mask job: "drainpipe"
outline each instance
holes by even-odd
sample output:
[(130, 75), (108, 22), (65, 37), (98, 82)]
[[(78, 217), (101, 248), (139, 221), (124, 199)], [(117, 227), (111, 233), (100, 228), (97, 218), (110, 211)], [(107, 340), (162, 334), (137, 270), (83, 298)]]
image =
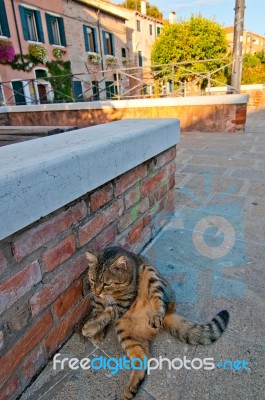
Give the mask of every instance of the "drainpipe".
[(18, 26), (17, 21), (15, 9), (14, 2), (14, 0), (11, 0), (12, 6), (12, 8), (14, 19), (16, 30), (18, 40), (19, 48), (21, 56), (22, 62), (24, 62), (23, 58), (23, 54), (21, 42)]
[(101, 36), (102, 38), (100, 27), (100, 9), (98, 9), (97, 14), (97, 22), (99, 38), (99, 47), (101, 59), (101, 65), (103, 71), (104, 69), (103, 56), (102, 45)]

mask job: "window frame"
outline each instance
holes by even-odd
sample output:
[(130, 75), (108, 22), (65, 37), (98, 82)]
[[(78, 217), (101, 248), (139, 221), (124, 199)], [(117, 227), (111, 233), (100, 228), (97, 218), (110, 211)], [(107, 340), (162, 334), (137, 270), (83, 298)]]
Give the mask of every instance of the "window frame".
[(150, 36), (153, 36), (153, 25), (151, 24), (149, 24), (149, 32)]
[[(83, 31), (84, 35), (85, 47), (87, 52), (96, 53), (98, 54), (98, 47), (97, 36), (97, 32), (96, 28), (93, 27), (88, 25), (83, 25)], [(90, 29), (90, 33), (88, 33), (88, 29)]]
[[(104, 55), (109, 56), (113, 56), (114, 58), (115, 54), (114, 37), (113, 33), (112, 33), (108, 31), (104, 31), (102, 32), (103, 36), (103, 41), (104, 51)], [(109, 35), (109, 37), (106, 36)]]
[(138, 18), (136, 21), (136, 26), (137, 32), (141, 32), (141, 22)]
[(5, 37), (10, 37), (10, 33), (8, 21), (7, 17), (5, 4), (4, 0), (0, 0), (0, 29), (1, 29), (0, 33), (0, 37), (7, 38)]
[[(65, 47), (67, 46), (65, 32), (64, 23), (64, 19), (61, 17), (48, 12), (46, 13), (45, 13), (47, 29), (48, 33), (49, 42), (52, 46)], [(56, 26), (57, 32), (54, 32), (54, 23), (56, 23)], [(57, 42), (56, 38), (56, 34), (58, 34), (58, 37), (59, 41)]]

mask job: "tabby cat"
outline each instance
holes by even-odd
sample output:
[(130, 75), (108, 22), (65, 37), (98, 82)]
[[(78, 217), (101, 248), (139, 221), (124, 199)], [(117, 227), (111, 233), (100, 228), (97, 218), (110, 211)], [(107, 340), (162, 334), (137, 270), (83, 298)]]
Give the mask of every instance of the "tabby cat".
[[(149, 357), (149, 344), (159, 332), (165, 329), (174, 336), (189, 344), (195, 345), (199, 344), (206, 345), (213, 343), (219, 338), (227, 326), (230, 314), (225, 310), (217, 314), (209, 324), (201, 325), (192, 323), (175, 313), (176, 305), (175, 300), (168, 297), (168, 283), (160, 276), (155, 268), (144, 258), (119, 247), (110, 247), (97, 255), (90, 252), (86, 253), (89, 269), (88, 275), (93, 295), (93, 317), (82, 327), (82, 334), (98, 344), (104, 336), (105, 329), (111, 321), (115, 321), (115, 327), (119, 340), (129, 359)], [(124, 391), (124, 398), (127, 400), (132, 398), (136, 392), (145, 375), (145, 370), (133, 370), (128, 383)]]

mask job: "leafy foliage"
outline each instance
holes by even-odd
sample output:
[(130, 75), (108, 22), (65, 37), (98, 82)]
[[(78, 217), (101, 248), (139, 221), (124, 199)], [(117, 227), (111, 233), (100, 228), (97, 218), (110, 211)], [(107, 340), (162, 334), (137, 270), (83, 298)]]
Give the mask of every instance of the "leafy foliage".
[(70, 79), (71, 71), (71, 65), (70, 61), (55, 60), (55, 61), (47, 62), (47, 66), (50, 74), (49, 81), (50, 81), (54, 91), (54, 102), (70, 102), (73, 96), (72, 92), (71, 77)]
[[(205, 18), (200, 15), (192, 15), (189, 20), (184, 19), (174, 24), (165, 23), (162, 32), (154, 44), (152, 51), (152, 62), (154, 65), (163, 64), (169, 64), (190, 61), (196, 61), (222, 58), (226, 56), (228, 47), (226, 38), (222, 28), (217, 22)], [(221, 61), (214, 61), (216, 62), (192, 63), (184, 66), (189, 72), (196, 72), (186, 77), (183, 67), (178, 67), (176, 70), (180, 75), (183, 70), (180, 80), (193, 80), (196, 76), (197, 72), (202, 72), (213, 71), (225, 64)], [(224, 80), (224, 73), (220, 71), (219, 76), (215, 75), (216, 79), (222, 77)]]
[[(148, 2), (146, 2), (146, 11), (147, 15), (157, 19), (162, 20), (163, 16), (162, 12), (154, 5), (152, 5)], [(141, 0), (127, 0), (120, 4), (123, 6), (141, 12)]]
[(253, 55), (251, 54), (246, 54), (243, 59), (242, 81), (242, 84), (255, 84), (262, 83), (262, 85), (265, 81), (265, 54), (264, 52), (260, 52)]

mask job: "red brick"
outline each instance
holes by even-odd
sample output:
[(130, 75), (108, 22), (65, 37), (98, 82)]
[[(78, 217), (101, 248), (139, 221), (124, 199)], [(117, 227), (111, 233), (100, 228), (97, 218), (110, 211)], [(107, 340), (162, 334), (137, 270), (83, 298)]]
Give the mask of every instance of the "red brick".
[(35, 285), (36, 283), (40, 282), (42, 278), (41, 273), (40, 266), (38, 262), (39, 261), (35, 261), (30, 264), (24, 268), (11, 278), (6, 281), (0, 285), (0, 294), (1, 298), (0, 307), (0, 312), (8, 308), (13, 304)]
[(22, 372), (27, 381), (31, 380), (34, 375), (46, 364), (47, 358), (44, 348), (41, 346), (30, 355), (23, 364), (22, 368)]
[(115, 185), (115, 196), (116, 196), (122, 193), (137, 182), (146, 176), (147, 172), (147, 168), (146, 165), (142, 164), (131, 170), (122, 175), (116, 180)]
[(96, 210), (109, 202), (113, 197), (113, 187), (111, 183), (104, 185), (103, 187), (99, 189), (91, 195), (90, 200), (90, 208), (92, 212), (96, 211)]
[(50, 311), (48, 311), (44, 314), (28, 329), (26, 333), (22, 338), (18, 340), (11, 350), (2, 357), (0, 365), (0, 384), (4, 382), (5, 380), (10, 374), (14, 370), (30, 351), (34, 349), (39, 342), (44, 338), (51, 329), (53, 324), (53, 320)]
[(37, 226), (30, 229), (21, 234), (12, 244), (12, 248), (14, 256), (17, 261), (21, 261), (24, 257), (32, 253), (44, 244), (48, 242), (55, 237), (68, 229), (73, 225), (81, 220), (86, 216), (87, 212), (87, 208), (84, 201), (82, 201), (65, 211), (59, 214), (47, 221), (43, 223), (38, 224)]
[(19, 395), (22, 390), (19, 379), (17, 375), (15, 375), (11, 377), (7, 382), (0, 390), (0, 399), (3, 400), (9, 400), (14, 399)]
[(135, 241), (140, 235), (144, 227), (144, 220), (142, 220), (136, 224), (130, 231), (128, 235), (129, 244)]
[(42, 258), (44, 269), (48, 272), (52, 270), (65, 261), (69, 258), (71, 257), (71, 255), (75, 253), (76, 249), (75, 239), (74, 235), (70, 235), (70, 236), (64, 239), (55, 246), (44, 253)]
[(55, 330), (47, 337), (44, 343), (47, 353), (50, 355), (65, 341), (72, 331), (73, 327), (77, 323), (88, 313), (90, 305), (89, 297), (85, 297), (82, 301), (66, 318), (62, 320)]
[(123, 231), (129, 226), (136, 221), (137, 217), (145, 213), (149, 207), (149, 199), (145, 197), (142, 201), (137, 204), (127, 212), (128, 213), (122, 216), (121, 217), (118, 222), (118, 230), (120, 234)]
[(22, 305), (12, 317), (8, 323), (8, 326), (11, 331), (13, 331), (17, 332), (24, 328), (27, 324), (30, 317), (30, 312), (27, 304), (23, 305)]
[(140, 184), (136, 186), (136, 188), (131, 189), (125, 196), (125, 208), (127, 209), (131, 207), (133, 205), (140, 200), (141, 195)]
[(168, 184), (163, 184), (165, 185), (162, 185), (151, 194), (149, 199), (151, 208), (153, 206), (167, 193), (168, 189)]
[(128, 246), (131, 251), (137, 253), (135, 254), (139, 254), (145, 246), (148, 242), (149, 243), (152, 237), (152, 231), (150, 227), (146, 227), (142, 232), (141, 234), (133, 244), (131, 244)]
[(149, 178), (143, 182), (141, 184), (141, 192), (143, 196), (145, 196), (147, 195), (160, 185), (161, 185), (162, 181), (164, 177), (164, 171), (159, 171), (154, 175)]
[(165, 172), (167, 177), (169, 178), (173, 175), (175, 174), (176, 168), (176, 164), (174, 160), (173, 162), (169, 163), (166, 167)]
[(77, 301), (81, 298), (82, 294), (82, 288), (83, 288), (81, 280), (78, 280), (57, 299), (54, 304), (54, 309), (56, 316), (60, 318), (63, 315), (72, 307), (74, 306)]
[(170, 161), (174, 159), (175, 159), (176, 155), (176, 147), (173, 147), (165, 151), (156, 157), (156, 163), (155, 161), (156, 168), (162, 167)]
[(40, 290), (33, 295), (29, 302), (31, 309), (32, 315), (34, 316), (44, 309), (49, 305), (62, 293), (87, 269), (87, 262), (84, 254), (73, 261), (62, 271), (51, 280), (47, 283), (42, 286)]
[(110, 227), (101, 235), (97, 238), (95, 240), (93, 244), (93, 246), (96, 251), (100, 251), (101, 250), (105, 247), (111, 244), (115, 241), (116, 235), (117, 233), (115, 228), (114, 227)]
[(172, 175), (169, 180), (169, 190), (173, 189), (175, 186), (175, 177), (176, 176)]
[(2, 330), (0, 332), (0, 351), (4, 346), (4, 334)]
[(0, 274), (2, 274), (5, 270), (7, 265), (7, 261), (2, 251), (0, 251)]
[(83, 246), (95, 237), (101, 232), (109, 225), (120, 216), (122, 215), (124, 208), (122, 199), (118, 199), (111, 204), (104, 210), (83, 226), (79, 229), (79, 236), (80, 246)]

